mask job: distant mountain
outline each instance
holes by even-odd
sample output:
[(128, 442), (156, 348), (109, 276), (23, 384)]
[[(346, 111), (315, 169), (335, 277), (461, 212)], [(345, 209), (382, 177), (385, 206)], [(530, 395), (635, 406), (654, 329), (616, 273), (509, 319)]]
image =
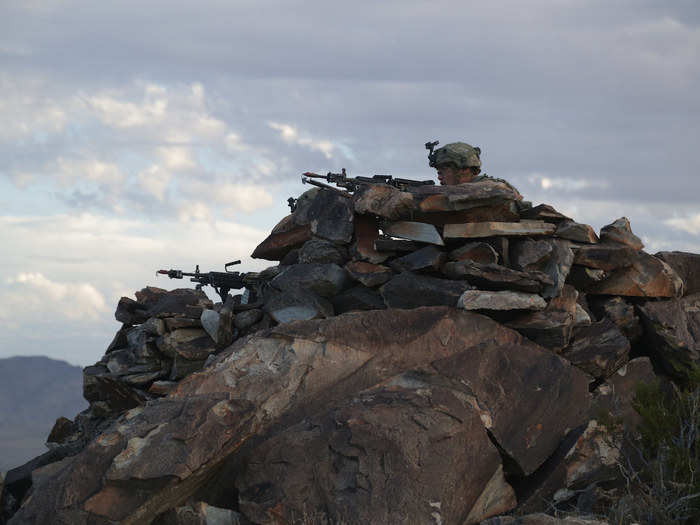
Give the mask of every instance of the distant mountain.
[(46, 451), (45, 441), (56, 419), (61, 416), (73, 419), (77, 413), (87, 408), (88, 404), (82, 397), (82, 369), (64, 362), (41, 356), (0, 358), (0, 471), (7, 471)]

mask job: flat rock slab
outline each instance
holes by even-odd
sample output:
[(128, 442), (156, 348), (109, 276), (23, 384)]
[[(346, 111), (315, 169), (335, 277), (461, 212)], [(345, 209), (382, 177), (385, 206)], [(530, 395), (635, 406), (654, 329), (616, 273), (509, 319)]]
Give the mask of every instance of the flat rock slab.
[(683, 282), (676, 272), (663, 261), (643, 252), (637, 252), (630, 266), (618, 269), (610, 273), (607, 278), (589, 286), (585, 291), (590, 294), (630, 296), (639, 297), (678, 297), (683, 295)]
[(375, 249), (381, 252), (412, 252), (420, 249), (423, 245), (417, 242), (400, 239), (394, 239), (387, 237), (379, 238), (374, 241), (374, 245)]
[(316, 195), (310, 204), (308, 212), (310, 229), (314, 236), (326, 239), (339, 244), (349, 243), (352, 238), (353, 232), (354, 211), (351, 199), (330, 190), (322, 189)]
[(610, 320), (606, 319), (587, 326), (575, 328), (572, 343), (560, 353), (574, 365), (588, 373), (597, 379), (603, 379), (610, 376), (629, 360), (630, 342)]
[(446, 238), (480, 238), (498, 236), (528, 236), (551, 235), (556, 231), (556, 226), (543, 221), (525, 221), (521, 222), (491, 222), (475, 223), (453, 224), (446, 224), (442, 235)]
[(279, 275), (270, 281), (270, 285), (274, 288), (284, 291), (288, 290), (307, 289), (323, 297), (331, 297), (341, 292), (349, 283), (349, 278), (346, 271), (336, 264), (331, 263), (327, 264), (317, 264), (298, 264), (285, 267)]
[(513, 222), (519, 220), (518, 209), (515, 201), (505, 201), (491, 205), (475, 207), (463, 210), (449, 211), (438, 211), (451, 209), (455, 207), (450, 202), (446, 195), (434, 195), (423, 200), (420, 205), (420, 211), (412, 214), (412, 219), (420, 222), (424, 222), (439, 226), (443, 226), (449, 223), (486, 222), (490, 221)]
[(537, 206), (520, 211), (520, 218), (524, 220), (536, 220), (550, 222), (556, 224), (565, 221), (571, 221), (570, 218), (562, 214), (549, 205), (545, 204), (541, 204)]
[(303, 321), (313, 319), (330, 317), (334, 315), (334, 310), (332, 305), (329, 300), (322, 297), (307, 289), (288, 289), (276, 294), (271, 294), (266, 299), (264, 307), (264, 311), (268, 313), (273, 320), (278, 323), (287, 323), (293, 321)]
[(446, 253), (437, 247), (432, 246), (426, 246), (416, 251), (402, 257), (396, 259), (390, 262), (390, 266), (397, 272), (413, 272), (423, 270), (439, 271), (442, 265), (447, 259)]
[(675, 251), (671, 252), (660, 252), (654, 255), (663, 261), (676, 271), (684, 282), (684, 295), (691, 295), (700, 292), (700, 254), (696, 254), (684, 252)]
[(178, 355), (187, 360), (201, 360), (206, 359), (208, 355), (215, 352), (214, 342), (204, 329), (188, 328), (176, 330), (168, 333), (156, 340), (157, 347), (163, 354), (171, 358), (175, 358)]
[(540, 296), (536, 294), (511, 291), (500, 291), (466, 290), (460, 297), (458, 301), (457, 307), (467, 310), (543, 310), (547, 305), (546, 301)]
[(346, 248), (332, 243), (331, 241), (322, 239), (312, 239), (303, 244), (298, 253), (298, 260), (293, 264), (302, 263), (306, 264), (311, 263), (334, 263), (342, 266), (349, 258)]
[(598, 244), (587, 246), (579, 246), (575, 251), (574, 264), (596, 269), (607, 271), (611, 271), (620, 268), (631, 266), (637, 258), (637, 251), (627, 246), (615, 244)]
[[(388, 387), (392, 378), (413, 374), (434, 379), (422, 381), (456, 393), (451, 397), (467, 401), (479, 412), (479, 418), (500, 446), (529, 475), (551, 455), (567, 431), (585, 422), (590, 399), (585, 375), (557, 356), (523, 339), (520, 335), (483, 316), (452, 308), (439, 307), (410, 310), (387, 310), (348, 314), (330, 319), (292, 323), (240, 340), (200, 373), (186, 377), (172, 394), (126, 413), (92, 443), (34, 486), (32, 496), (13, 518), (13, 523), (107, 523), (109, 519), (127, 525), (149, 522), (197, 493), (247, 443), (282, 433), (315, 414), (323, 414), (373, 387)], [(415, 427), (416, 438), (430, 443), (431, 453), (439, 450), (440, 439), (431, 440), (431, 417), (440, 417), (434, 403), (452, 403), (433, 388), (433, 403), (420, 411), (427, 418)], [(369, 417), (379, 425), (385, 413), (381, 397)], [(346, 481), (362, 487), (363, 472), (347, 470)], [(478, 486), (488, 475), (472, 477), (469, 495), (484, 492)], [(308, 510), (312, 513), (330, 508), (334, 512), (342, 507), (341, 501)], [(341, 417), (360, 432), (362, 411), (358, 404), (357, 421)], [(480, 448), (475, 443), (453, 453), (468, 456)], [(465, 419), (451, 423), (471, 425), (474, 420), (465, 411)], [(402, 479), (408, 495), (419, 488)], [(400, 409), (388, 421), (405, 421)], [(314, 478), (314, 487), (326, 486), (321, 475)], [(372, 453), (371, 464), (382, 465), (382, 458)], [(421, 390), (409, 385), (410, 395), (421, 396)], [(342, 455), (352, 458), (340, 440)], [(369, 445), (370, 435), (361, 439)], [(459, 431), (455, 443), (462, 443)], [(443, 458), (454, 455), (443, 451)], [(304, 503), (287, 501), (287, 505)]]
[(590, 225), (579, 223), (572, 221), (565, 221), (558, 224), (557, 228), (554, 235), (557, 237), (578, 242), (592, 244), (598, 243), (599, 239), (593, 228)]
[(386, 305), (390, 308), (415, 308), (423, 306), (456, 306), (458, 300), (462, 293), (471, 287), (466, 281), (443, 279), (421, 275), (406, 273), (402, 273), (394, 277), (379, 289)]
[(667, 372), (678, 378), (685, 379), (700, 367), (700, 293), (681, 298), (663, 301), (649, 302), (638, 308), (651, 349), (658, 358)]
[(379, 232), (377, 220), (374, 216), (356, 214), (354, 226), (355, 234), (355, 239), (352, 245), (351, 251), (354, 259), (362, 260), (377, 264), (384, 262), (388, 258), (390, 254), (382, 253), (375, 248), (375, 243), (379, 237)]
[(410, 189), (416, 202), (420, 203), (418, 207), (421, 211), (448, 211), (469, 209), (501, 204), (505, 201), (517, 201), (523, 198), (511, 185), (494, 180), (481, 181), (453, 186), (422, 186)]
[(467, 260), (463, 261), (449, 262), (444, 264), (443, 271), (448, 277), (455, 279), (463, 279), (482, 289), (497, 290), (511, 290), (535, 293), (541, 291), (544, 285), (554, 283), (546, 274), (535, 272), (523, 272), (515, 270), (496, 264), (489, 264), (483, 265)]
[(411, 221), (400, 221), (398, 222), (387, 222), (382, 225), (383, 232), (387, 235), (404, 239), (442, 246), (444, 245), (442, 238), (434, 225)]

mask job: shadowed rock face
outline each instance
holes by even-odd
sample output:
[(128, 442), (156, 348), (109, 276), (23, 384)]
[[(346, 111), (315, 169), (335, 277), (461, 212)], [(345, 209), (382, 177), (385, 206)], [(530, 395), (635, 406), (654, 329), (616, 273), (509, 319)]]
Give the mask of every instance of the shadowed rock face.
[[(389, 447), (388, 459), (396, 461), (392, 483), (371, 485), (368, 494), (323, 501), (323, 511), (340, 517), (348, 505), (362, 505), (364, 497), (376, 503), (375, 511), (391, 515), (398, 511), (393, 482), (425, 497), (458, 498), (458, 494), (446, 493), (463, 484), (466, 489), (457, 505), (441, 511), (474, 520), (505, 510), (515, 504), (499, 473), (499, 462), (485, 436), (487, 428), (504, 452), (526, 473), (532, 473), (553, 451), (567, 431), (585, 421), (589, 399), (586, 376), (556, 356), (484, 316), (443, 306), (408, 310), (390, 310), (348, 314), (330, 319), (290, 323), (238, 341), (209, 367), (182, 380), (173, 394), (127, 412), (77, 456), (67, 459), (61, 469), (37, 481), (29, 500), (9, 523), (105, 523), (107, 519), (130, 523), (147, 523), (163, 512), (178, 506), (218, 473), (224, 462), (235, 460), (237, 452), (265, 450), (265, 439), (294, 439), (309, 417), (321, 427), (307, 453), (328, 460), (328, 447), (335, 442), (341, 456), (358, 443), (371, 447)], [(432, 462), (434, 472), (418, 461), (441, 457), (442, 438), (470, 444), (456, 460), (461, 466), (434, 487), (441, 461)], [(351, 460), (344, 475), (334, 474), (334, 481), (362, 486), (363, 478), (386, 479), (379, 457), (371, 456), (361, 471)], [(241, 471), (242, 487), (255, 478), (255, 471)], [(342, 490), (342, 484), (315, 492), (319, 500), (324, 491)], [(460, 474), (468, 470), (477, 474), (467, 482)], [(286, 500), (289, 510), (304, 502)], [(420, 470), (422, 484), (409, 479)], [(334, 428), (329, 421), (339, 421), (342, 432)]]

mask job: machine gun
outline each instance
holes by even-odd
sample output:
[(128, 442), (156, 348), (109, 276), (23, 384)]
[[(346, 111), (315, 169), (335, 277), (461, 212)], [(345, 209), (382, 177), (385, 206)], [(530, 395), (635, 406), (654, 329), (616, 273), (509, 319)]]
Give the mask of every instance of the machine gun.
[(344, 167), (340, 173), (336, 173), (328, 172), (325, 176), (310, 172), (306, 172), (302, 174), (302, 182), (322, 187), (336, 190), (347, 196), (347, 193), (322, 183), (317, 182), (311, 179), (324, 179), (330, 183), (334, 184), (350, 193), (354, 193), (360, 186), (370, 184), (384, 184), (392, 186), (403, 191), (412, 187), (435, 184), (433, 180), (421, 180), (423, 181), (399, 178), (395, 178), (390, 175), (375, 175), (371, 177), (357, 176), (359, 177), (348, 177)]
[(225, 272), (200, 272), (198, 264), (194, 273), (188, 273), (181, 270), (158, 270), (156, 274), (163, 274), (172, 279), (181, 279), (184, 277), (191, 277), (189, 281), (198, 283), (196, 289), (201, 290), (203, 286), (212, 286), (221, 298), (222, 302), (226, 302), (226, 298), (230, 289), (240, 289), (245, 287), (244, 281), (246, 274), (228, 270), (230, 266), (240, 264), (240, 260), (224, 264)]

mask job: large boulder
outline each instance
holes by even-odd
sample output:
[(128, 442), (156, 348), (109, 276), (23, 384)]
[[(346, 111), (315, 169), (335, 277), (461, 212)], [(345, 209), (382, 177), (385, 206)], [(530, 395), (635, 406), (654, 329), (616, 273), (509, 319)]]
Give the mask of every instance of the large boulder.
[(685, 284), (684, 293), (688, 295), (694, 294), (700, 292), (700, 254), (672, 251), (674, 252), (659, 252), (654, 255), (665, 262), (681, 277)]
[(458, 300), (463, 292), (471, 287), (466, 281), (450, 280), (408, 273), (402, 273), (395, 276), (379, 289), (386, 305), (390, 308), (416, 308), (422, 306), (456, 306)]
[(322, 264), (312, 263), (310, 264), (298, 264), (285, 267), (283, 271), (270, 282), (272, 287), (281, 291), (292, 291), (298, 289), (307, 289), (323, 297), (329, 298), (341, 292), (349, 283), (349, 278), (347, 272), (335, 263)]
[(681, 298), (663, 301), (649, 302), (638, 308), (650, 348), (654, 355), (660, 362), (668, 373), (677, 378), (685, 379), (689, 373), (697, 373), (700, 369), (700, 293)]
[[(254, 455), (256, 445), (299, 428), (294, 426), (315, 417), (329, 429), (317, 433), (309, 456), (322, 458), (337, 442), (336, 459), (343, 474), (333, 473), (337, 486), (323, 488), (327, 464), (313, 473), (315, 495), (340, 490), (348, 499), (325, 500), (320, 508), (312, 505), (307, 511), (338, 515), (355, 502), (374, 501), (375, 508), (400, 513), (390, 500), (409, 501), (410, 494), (457, 498), (454, 487), (466, 488), (454, 509), (468, 524), (510, 504), (493, 450), (478, 430), (479, 420), (503, 453), (525, 474), (531, 474), (550, 456), (568, 430), (585, 423), (589, 402), (586, 376), (556, 356), (488, 318), (452, 308), (440, 307), (347, 314), (332, 319), (291, 323), (239, 340), (203, 371), (183, 379), (173, 393), (127, 412), (86, 448), (34, 484), (31, 496), (9, 523), (99, 524), (118, 521), (124, 524), (148, 523), (164, 512), (180, 506), (212, 480), (219, 487), (236, 481), (221, 477), (225, 463)], [(428, 464), (439, 456), (456, 459), (462, 467), (441, 481)], [(347, 493), (368, 479), (392, 481), (367, 487), (369, 495)], [(303, 509), (304, 501), (280, 497), (285, 509)], [(392, 423), (398, 424), (412, 441), (391, 434)], [(353, 452), (353, 434), (366, 453)], [(377, 397), (363, 396), (364, 391), (376, 387)], [(438, 513), (453, 516), (445, 502)], [(441, 483), (433, 488), (420, 485), (433, 480)], [(281, 479), (279, 485), (294, 493)], [(331, 422), (340, 422), (334, 433)]]

